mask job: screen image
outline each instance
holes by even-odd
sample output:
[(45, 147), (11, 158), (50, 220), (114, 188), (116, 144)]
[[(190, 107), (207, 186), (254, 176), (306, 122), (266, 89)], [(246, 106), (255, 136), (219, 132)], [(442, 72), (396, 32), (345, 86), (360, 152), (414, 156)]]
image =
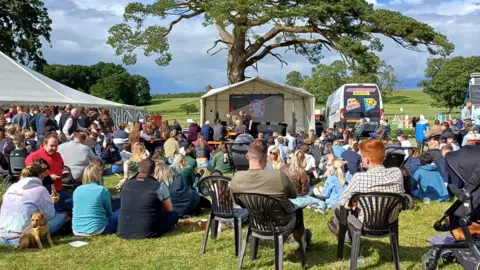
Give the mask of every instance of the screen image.
[(248, 95), (230, 95), (229, 104), (229, 113), (233, 115), (237, 115), (241, 109), (251, 116), (254, 122), (284, 122), (284, 95), (280, 94), (250, 94)]

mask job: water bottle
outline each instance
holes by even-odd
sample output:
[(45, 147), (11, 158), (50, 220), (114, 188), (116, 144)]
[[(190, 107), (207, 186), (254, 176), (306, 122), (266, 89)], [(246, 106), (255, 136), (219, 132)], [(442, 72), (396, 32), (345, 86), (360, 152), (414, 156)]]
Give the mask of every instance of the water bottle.
[(430, 199), (427, 197), (426, 196), (423, 200), (424, 204), (430, 204)]
[(359, 256), (357, 260), (357, 266), (358, 268), (362, 268), (365, 267), (365, 258), (363, 256)]

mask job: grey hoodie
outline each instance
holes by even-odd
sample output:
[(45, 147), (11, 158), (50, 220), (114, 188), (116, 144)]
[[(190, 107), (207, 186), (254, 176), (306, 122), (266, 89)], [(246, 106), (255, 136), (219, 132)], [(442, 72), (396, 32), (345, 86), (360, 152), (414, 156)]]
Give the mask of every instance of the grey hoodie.
[(51, 219), (55, 216), (54, 204), (52, 203), (50, 195), (40, 179), (35, 177), (27, 177), (19, 180), (18, 182), (11, 185), (3, 196), (3, 203), (0, 212), (0, 237), (5, 237), (5, 234), (20, 234), (31, 223), (30, 218), (33, 213), (42, 212), (47, 219)]

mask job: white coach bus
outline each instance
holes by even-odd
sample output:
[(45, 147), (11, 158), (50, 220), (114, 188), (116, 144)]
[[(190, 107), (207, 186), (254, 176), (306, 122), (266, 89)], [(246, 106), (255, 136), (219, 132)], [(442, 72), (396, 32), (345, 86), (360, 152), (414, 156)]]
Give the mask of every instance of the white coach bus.
[(347, 84), (343, 85), (328, 97), (325, 115), (326, 127), (335, 129), (341, 127), (345, 128), (355, 126), (359, 119), (364, 119), (366, 122), (364, 132), (373, 132), (378, 125), (384, 113), (382, 99), (380, 91), (376, 84)]

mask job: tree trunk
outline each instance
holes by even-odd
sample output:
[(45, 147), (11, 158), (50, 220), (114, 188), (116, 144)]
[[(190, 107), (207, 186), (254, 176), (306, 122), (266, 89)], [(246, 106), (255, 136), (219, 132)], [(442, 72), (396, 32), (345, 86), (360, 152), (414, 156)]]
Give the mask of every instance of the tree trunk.
[(232, 44), (229, 48), (228, 52), (227, 65), (227, 69), (228, 83), (231, 84), (237, 83), (245, 80), (246, 60), (247, 62), (245, 43), (246, 45), (246, 35), (245, 31), (241, 30), (242, 27), (234, 27), (232, 32), (233, 40)]

